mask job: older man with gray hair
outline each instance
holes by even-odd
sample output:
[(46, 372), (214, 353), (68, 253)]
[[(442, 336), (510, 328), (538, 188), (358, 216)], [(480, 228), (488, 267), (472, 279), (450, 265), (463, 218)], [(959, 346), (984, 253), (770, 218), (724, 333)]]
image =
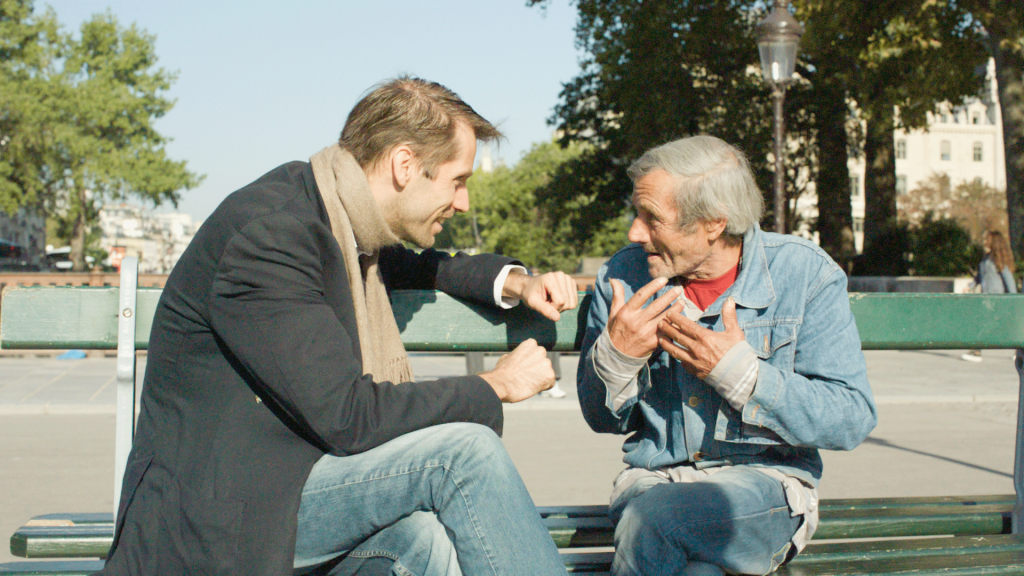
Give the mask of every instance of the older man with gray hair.
[(594, 431), (630, 435), (624, 446), (626, 469), (615, 479), (609, 512), (616, 524), (615, 575), (767, 574), (796, 554), (810, 539), (817, 523), (817, 487), (823, 469), (818, 449), (850, 450), (864, 440), (877, 421), (856, 325), (849, 306), (845, 274), (819, 247), (799, 237), (762, 232), (758, 227), (764, 201), (742, 152), (715, 137), (699, 136), (673, 141), (648, 151), (629, 168), (636, 216), (627, 237), (633, 243), (618, 252), (599, 272), (582, 348), (578, 387), (583, 414)]

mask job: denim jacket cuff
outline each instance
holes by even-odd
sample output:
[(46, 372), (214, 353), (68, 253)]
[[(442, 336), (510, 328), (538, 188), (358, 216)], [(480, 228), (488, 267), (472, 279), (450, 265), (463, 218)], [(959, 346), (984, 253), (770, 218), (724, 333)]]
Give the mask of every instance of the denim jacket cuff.
[(779, 423), (773, 415), (786, 385), (785, 373), (777, 368), (762, 360), (758, 360), (758, 376), (752, 395), (743, 408), (741, 420), (745, 423), (769, 429), (777, 434), (787, 443), (794, 444), (796, 440)]

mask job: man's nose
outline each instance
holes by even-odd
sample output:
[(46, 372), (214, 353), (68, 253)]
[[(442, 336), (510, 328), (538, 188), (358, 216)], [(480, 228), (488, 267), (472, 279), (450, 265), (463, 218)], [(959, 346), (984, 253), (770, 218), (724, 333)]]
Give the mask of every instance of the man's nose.
[(452, 204), (452, 208), (457, 212), (466, 212), (469, 208), (469, 201), (468, 188), (464, 187), (459, 187), (456, 191)]
[(630, 242), (639, 243), (643, 244), (649, 242), (649, 235), (645, 224), (641, 221), (639, 217), (635, 217), (627, 234), (627, 237)]

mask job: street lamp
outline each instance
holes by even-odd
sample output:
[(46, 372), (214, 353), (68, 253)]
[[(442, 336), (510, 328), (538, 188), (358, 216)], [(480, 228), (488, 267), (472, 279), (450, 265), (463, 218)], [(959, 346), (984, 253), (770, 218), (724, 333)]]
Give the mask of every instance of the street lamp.
[(786, 86), (791, 82), (795, 66), (797, 49), (803, 29), (788, 11), (789, 0), (776, 0), (772, 11), (758, 26), (757, 30), (759, 51), (764, 79), (771, 85), (774, 104), (775, 140), (774, 144), (775, 166), (775, 199), (776, 233), (786, 233), (786, 219), (785, 182), (783, 160), (783, 145), (784, 129), (783, 105)]

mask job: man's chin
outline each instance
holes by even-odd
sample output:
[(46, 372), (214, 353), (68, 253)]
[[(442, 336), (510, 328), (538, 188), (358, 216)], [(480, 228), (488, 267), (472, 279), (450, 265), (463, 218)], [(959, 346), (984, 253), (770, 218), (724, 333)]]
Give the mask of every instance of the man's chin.
[(432, 248), (435, 244), (435, 235), (428, 235), (427, 237), (410, 239), (408, 240), (421, 249), (427, 249)]

